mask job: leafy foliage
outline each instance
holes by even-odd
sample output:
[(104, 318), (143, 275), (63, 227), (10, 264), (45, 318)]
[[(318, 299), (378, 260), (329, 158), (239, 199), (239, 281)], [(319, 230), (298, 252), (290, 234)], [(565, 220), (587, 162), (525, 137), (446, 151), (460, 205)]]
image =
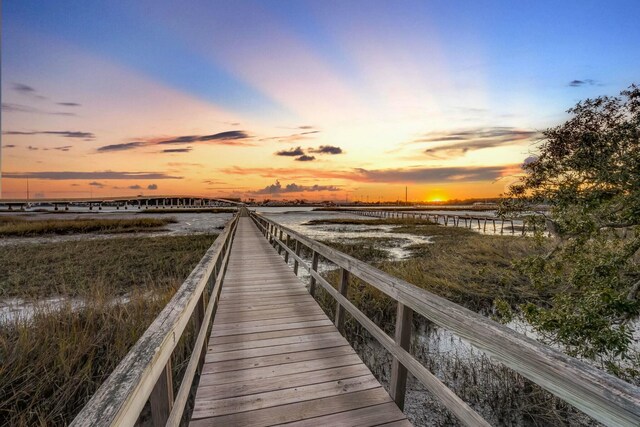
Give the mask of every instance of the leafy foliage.
[[(547, 305), (527, 304), (521, 307), (525, 318), (549, 341), (561, 344), (568, 353), (599, 361), (602, 366), (621, 376), (633, 375), (634, 370), (623, 370), (639, 359), (632, 346), (633, 322), (640, 312), (638, 297), (640, 285), (640, 98), (640, 87), (633, 85), (616, 97), (604, 96), (583, 101), (568, 111), (572, 116), (562, 125), (546, 130), (537, 156), (529, 158), (523, 167), (526, 174), (518, 183), (512, 186), (501, 204), (501, 214), (506, 215), (538, 210), (555, 242), (554, 248), (546, 254), (530, 257), (516, 264), (539, 289), (561, 289)], [(539, 209), (548, 205), (549, 210)]]

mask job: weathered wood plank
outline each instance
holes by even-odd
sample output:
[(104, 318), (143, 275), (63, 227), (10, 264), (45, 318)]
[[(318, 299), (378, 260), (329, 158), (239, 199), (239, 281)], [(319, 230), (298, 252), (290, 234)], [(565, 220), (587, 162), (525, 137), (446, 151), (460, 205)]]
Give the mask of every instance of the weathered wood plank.
[(238, 371), (246, 369), (275, 366), (283, 366), (292, 363), (315, 360), (334, 357), (355, 355), (354, 350), (349, 346), (339, 346), (341, 347), (325, 348), (308, 350), (290, 353), (285, 353), (274, 355), (260, 356), (241, 359), (234, 359), (226, 361), (212, 362), (206, 362), (203, 366), (202, 375), (222, 372)]
[(391, 398), (381, 386), (369, 390), (290, 404), (253, 411), (244, 412), (223, 416), (195, 420), (190, 423), (190, 427), (221, 426), (263, 427), (287, 423), (355, 409), (369, 407), (385, 403), (391, 402)]
[(364, 366), (361, 360), (354, 352), (335, 356), (319, 358), (288, 363), (288, 360), (284, 360), (285, 363), (277, 363), (267, 366), (253, 367), (253, 366), (238, 370), (209, 373), (203, 373), (199, 385), (201, 387), (219, 385), (239, 382), (247, 378), (251, 378), (256, 382), (265, 380), (276, 377), (299, 373), (308, 372), (354, 365), (359, 365)]
[[(227, 343), (214, 345), (212, 344), (209, 345), (209, 353), (215, 353), (244, 350), (249, 350), (266, 347), (284, 346), (310, 342), (332, 340), (339, 340), (344, 346), (349, 343), (334, 329), (333, 331), (317, 334), (310, 334), (294, 336), (289, 336), (277, 338), (265, 339)], [(340, 340), (341, 337), (343, 341)]]
[(250, 411), (297, 402), (316, 399), (376, 388), (381, 386), (371, 374), (358, 377), (304, 386), (231, 398), (208, 401), (196, 400), (192, 416), (193, 419)]
[(231, 351), (220, 353), (208, 353), (205, 358), (205, 363), (212, 362), (254, 357), (297, 352), (307, 350), (315, 350), (319, 349), (343, 346), (345, 345), (344, 338), (340, 337), (342, 339), (334, 338), (318, 341), (308, 342), (286, 345), (260, 348), (245, 350)]
[(302, 372), (298, 372), (266, 378), (262, 377), (254, 377), (251, 372), (243, 371), (236, 382), (217, 385), (210, 385), (205, 382), (201, 382), (198, 389), (200, 398), (215, 400), (236, 397), (265, 392), (288, 389), (334, 381), (344, 380), (357, 377), (372, 375), (367, 367), (361, 363), (356, 364), (344, 367), (332, 367), (320, 370)]
[(272, 330), (264, 332), (251, 333), (231, 335), (211, 337), (209, 341), (209, 346), (214, 346), (227, 343), (244, 342), (248, 342), (273, 338), (289, 337), (302, 335), (308, 335), (328, 333), (334, 331), (330, 324), (325, 326), (311, 327), (294, 329), (276, 330)]
[(386, 423), (401, 422), (406, 422), (405, 426), (412, 426), (406, 419), (405, 415), (401, 412), (393, 402), (371, 406), (319, 417), (310, 418), (300, 421), (287, 424), (287, 427), (315, 427), (320, 426), (343, 427), (361, 427), (370, 426), (389, 425)]

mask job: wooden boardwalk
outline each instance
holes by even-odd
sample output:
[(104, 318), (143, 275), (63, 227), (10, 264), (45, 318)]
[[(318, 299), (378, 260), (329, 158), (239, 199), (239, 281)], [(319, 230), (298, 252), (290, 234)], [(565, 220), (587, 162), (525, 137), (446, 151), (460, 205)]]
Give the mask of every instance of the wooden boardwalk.
[(292, 426), (411, 426), (404, 415), (310, 295), (304, 286), (260, 232), (249, 217), (240, 217), (229, 261), (198, 387), (190, 426), (267, 426), (287, 423)]

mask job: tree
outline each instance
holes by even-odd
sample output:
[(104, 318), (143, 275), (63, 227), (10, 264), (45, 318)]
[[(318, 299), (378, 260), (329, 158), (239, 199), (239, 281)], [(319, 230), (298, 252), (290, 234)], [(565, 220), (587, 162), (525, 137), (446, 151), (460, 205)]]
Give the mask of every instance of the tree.
[(546, 340), (560, 344), (569, 354), (593, 359), (612, 372), (625, 378), (639, 373), (628, 366), (640, 363), (637, 350), (632, 347), (634, 321), (640, 312), (640, 134), (640, 87), (633, 85), (616, 97), (604, 96), (580, 102), (567, 112), (572, 116), (564, 124), (546, 130), (537, 154), (523, 164), (525, 174), (518, 183), (511, 186), (501, 203), (501, 215), (510, 215), (533, 211), (542, 206), (548, 206), (549, 210), (539, 210), (539, 216), (530, 216), (529, 221), (545, 220), (554, 248), (543, 256), (532, 256), (519, 263), (518, 267), (529, 276), (534, 285), (555, 295), (547, 304), (527, 304), (521, 307), (521, 313)]

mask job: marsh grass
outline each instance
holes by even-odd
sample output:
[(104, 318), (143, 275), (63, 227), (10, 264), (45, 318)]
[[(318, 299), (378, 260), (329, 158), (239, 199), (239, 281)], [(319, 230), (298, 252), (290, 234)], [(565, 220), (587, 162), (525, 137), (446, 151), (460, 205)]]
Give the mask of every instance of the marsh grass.
[(35, 244), (16, 245), (0, 251), (0, 296), (29, 298), (53, 296), (71, 296), (92, 297), (95, 283), (104, 283), (112, 295), (121, 295), (139, 287), (154, 288), (161, 288), (173, 283), (179, 278), (185, 279), (215, 239), (215, 235), (191, 235), (187, 236), (130, 237)]
[(91, 233), (128, 233), (150, 231), (155, 231), (168, 224), (177, 222), (176, 218), (161, 218), (103, 219), (58, 219), (28, 220), (17, 217), (0, 217), (0, 236), (25, 237), (48, 235), (61, 235)]
[[(169, 300), (179, 285), (175, 285), (153, 290), (154, 298), (149, 298), (149, 289), (140, 288), (131, 292), (128, 304), (111, 304), (110, 290), (107, 284), (101, 284), (94, 288), (94, 298), (88, 301), (81, 310), (75, 309), (69, 304), (54, 310), (44, 307), (38, 308), (31, 319), (15, 319), (0, 326), (0, 425), (30, 426), (37, 425), (67, 425), (86, 403), (101, 384), (109, 375)], [(189, 326), (174, 355), (174, 374), (180, 376), (189, 354), (188, 347), (193, 335), (193, 327)]]
[[(83, 303), (79, 308), (69, 300), (61, 306), (36, 305), (33, 315), (12, 318), (0, 324), (0, 425), (30, 426), (37, 425), (68, 425), (126, 354), (170, 299), (216, 238), (211, 235), (109, 239), (16, 246), (0, 253), (0, 287), (4, 296), (37, 297), (50, 295), (63, 296), (80, 296)], [(172, 361), (176, 391), (187, 364), (195, 333), (192, 319), (177, 345)], [(117, 298), (126, 294), (126, 303)], [(142, 419), (149, 416), (143, 411)]]
[[(549, 295), (536, 289), (511, 267), (514, 261), (541, 250), (531, 238), (521, 237), (480, 235), (469, 230), (420, 222), (392, 219), (385, 224), (398, 225), (394, 232), (431, 236), (434, 244), (413, 245), (411, 258), (397, 261), (381, 258), (380, 247), (374, 238), (370, 241), (371, 249), (359, 242), (329, 241), (324, 243), (363, 261), (371, 263), (386, 272), (478, 312), (490, 315), (495, 298), (502, 298), (514, 305), (527, 301), (548, 299)], [(555, 396), (481, 352), (473, 349), (471, 354), (458, 354), (458, 348), (465, 348), (467, 344), (458, 345), (459, 337), (443, 336), (453, 342), (431, 348), (414, 333), (411, 352), (426, 367), (443, 381), (448, 387), (480, 413), (493, 425), (528, 426), (595, 426), (599, 424)], [(348, 299), (391, 337), (394, 333), (397, 303), (381, 291), (354, 277), (350, 277)], [(392, 358), (356, 320), (346, 314), (345, 336), (381, 383), (388, 387)], [(408, 385), (406, 412), (416, 425), (460, 425), (440, 401), (412, 377)], [(325, 291), (319, 288), (315, 296), (328, 317), (335, 318), (336, 301)], [(414, 316), (413, 327), (423, 338), (436, 336), (437, 327), (420, 316)], [(337, 288), (338, 269), (324, 273), (325, 278)], [(379, 220), (361, 220), (374, 226)], [(442, 348), (452, 349), (441, 353)]]

